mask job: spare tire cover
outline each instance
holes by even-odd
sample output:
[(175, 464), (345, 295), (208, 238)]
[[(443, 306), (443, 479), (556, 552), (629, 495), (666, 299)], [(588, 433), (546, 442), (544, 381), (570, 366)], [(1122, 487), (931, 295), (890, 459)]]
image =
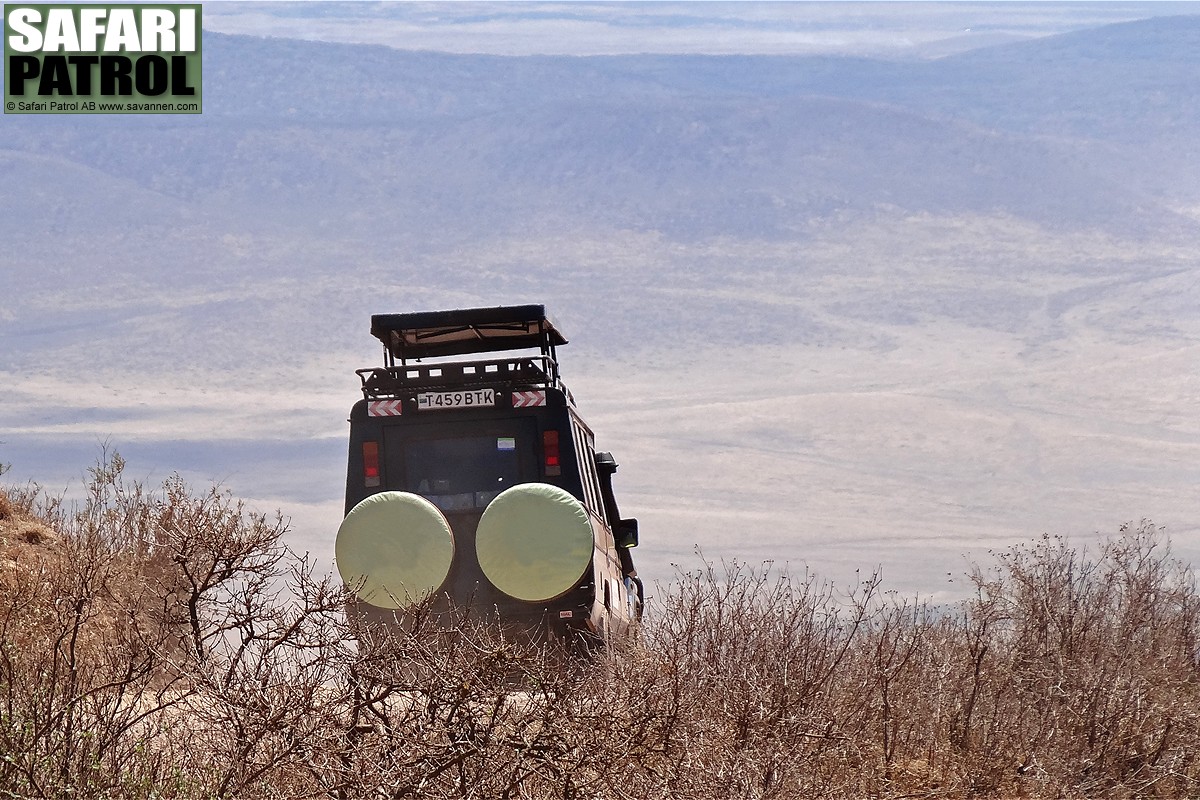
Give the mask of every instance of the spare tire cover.
[(414, 604), (436, 590), (446, 578), (454, 555), (454, 543), (452, 531), (443, 513), (425, 498), (406, 492), (388, 491), (369, 496), (357, 504), (344, 519), (338, 531), (335, 547), (336, 564), (343, 580), (363, 601), (380, 608), (395, 609)]
[(526, 601), (538, 601), (553, 598), (572, 588), (589, 568), (594, 547), (592, 526), (583, 505), (564, 489), (544, 483), (530, 483), (515, 486), (504, 491), (487, 506), (477, 527), (476, 549), (480, 568), (495, 587), (509, 596)]

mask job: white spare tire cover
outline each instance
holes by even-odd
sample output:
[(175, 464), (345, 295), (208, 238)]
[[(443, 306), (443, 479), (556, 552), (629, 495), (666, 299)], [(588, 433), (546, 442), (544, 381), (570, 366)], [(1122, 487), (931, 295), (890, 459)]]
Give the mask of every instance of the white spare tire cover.
[(539, 601), (556, 597), (573, 587), (588, 569), (593, 551), (593, 531), (587, 514), (581, 503), (565, 490), (548, 484), (531, 483), (514, 486), (499, 494), (486, 508), (477, 527), (476, 546), (478, 561), (483, 572), (495, 587), (509, 596), (526, 601)]
[(454, 555), (454, 543), (452, 531), (443, 513), (425, 498), (406, 492), (388, 491), (369, 496), (357, 504), (344, 519), (337, 534), (335, 549), (337, 567), (344, 582), (365, 602), (381, 608), (395, 609), (414, 604), (436, 590), (446, 578)]

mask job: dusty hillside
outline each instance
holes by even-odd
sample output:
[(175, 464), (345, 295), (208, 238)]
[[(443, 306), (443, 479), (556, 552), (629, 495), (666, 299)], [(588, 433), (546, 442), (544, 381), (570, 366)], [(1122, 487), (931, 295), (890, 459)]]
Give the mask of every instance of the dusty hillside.
[(12, 566), (19, 560), (32, 558), (36, 547), (47, 545), (52, 546), (56, 538), (54, 531), (38, 518), (15, 505), (7, 492), (0, 492), (0, 540), (5, 566)]
[(282, 545), (283, 520), (254, 514), (219, 489), (196, 492), (174, 477), (155, 490), (127, 481), (116, 456), (94, 468), (87, 501), (70, 510), (28, 488), (0, 495), (0, 796), (151, 797), (664, 797), (669, 798), (1186, 796), (1200, 791), (1200, 602), (1190, 567), (1172, 558), (1164, 533), (1148, 523), (1126, 527), (1087, 553), (1050, 536), (1011, 548), (968, 575), (976, 595), (957, 607), (934, 607), (886, 592), (873, 576), (843, 591), (810, 576), (779, 576), (740, 564), (702, 565), (652, 592), (651, 619), (640, 637), (584, 663), (514, 643), (469, 623), (450, 638), (421, 631), (355, 646), (343, 617), (341, 593)]

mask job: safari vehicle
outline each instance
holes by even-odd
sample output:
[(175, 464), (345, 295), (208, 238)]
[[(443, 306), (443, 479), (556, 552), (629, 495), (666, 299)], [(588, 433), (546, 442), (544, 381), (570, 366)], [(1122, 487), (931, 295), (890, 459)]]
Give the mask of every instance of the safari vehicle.
[[(539, 304), (372, 316), (372, 332), (384, 345), (384, 366), (358, 370), (364, 397), (351, 409), (345, 516), (335, 546), (339, 574), (356, 597), (351, 610), (360, 625), (407, 625), (417, 607), (449, 624), (464, 612), (548, 640), (598, 642), (640, 620), (644, 593), (629, 550), (638, 544), (637, 520), (621, 519), (611, 482), (618, 465), (610, 454), (594, 450), (593, 433), (577, 412), (574, 398), (560, 378), (556, 349), (568, 342)], [(483, 353), (505, 355), (484, 360), (454, 360)]]

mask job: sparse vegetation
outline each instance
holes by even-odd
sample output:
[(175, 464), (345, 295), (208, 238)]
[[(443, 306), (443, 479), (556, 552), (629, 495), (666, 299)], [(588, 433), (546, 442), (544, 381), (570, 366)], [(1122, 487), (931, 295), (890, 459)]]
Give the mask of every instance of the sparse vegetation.
[(1200, 790), (1200, 603), (1191, 569), (1172, 557), (1164, 533), (1149, 523), (1125, 526), (1092, 554), (1052, 536), (1012, 548), (972, 571), (973, 596), (956, 607), (936, 607), (883, 591), (876, 576), (843, 593), (811, 576), (784, 576), (742, 564), (706, 565), (660, 587), (641, 640), (622, 644), (586, 667), (469, 622), (453, 638), (416, 632), (353, 644), (338, 589), (283, 545), (284, 520), (253, 514), (221, 490), (193, 491), (175, 477), (153, 492), (122, 477), (122, 460), (112, 455), (94, 467), (87, 499), (74, 511), (34, 487), (0, 493), (0, 797), (542, 797), (666, 798), (1185, 796)]

